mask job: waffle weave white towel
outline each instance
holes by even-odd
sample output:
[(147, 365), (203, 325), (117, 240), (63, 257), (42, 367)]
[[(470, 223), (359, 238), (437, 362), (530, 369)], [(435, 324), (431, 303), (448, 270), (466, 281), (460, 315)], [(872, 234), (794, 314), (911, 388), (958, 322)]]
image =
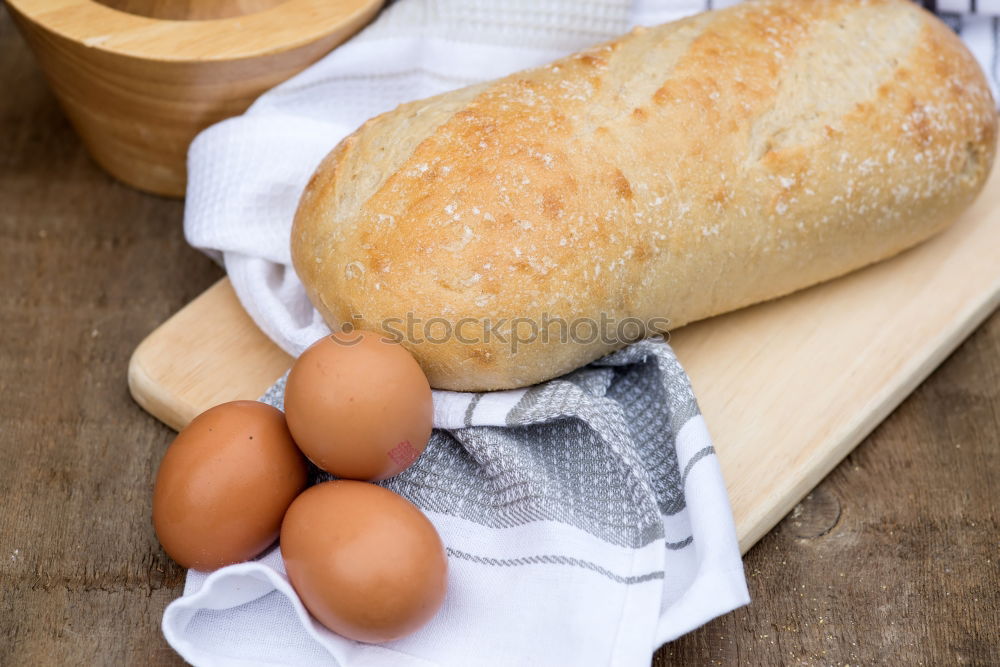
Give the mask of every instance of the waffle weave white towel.
[[(450, 554), (449, 593), (441, 613), (417, 635), (383, 647), (357, 644), (328, 632), (309, 617), (286, 580), (277, 548), (257, 561), (225, 568), (211, 575), (190, 571), (184, 595), (169, 606), (162, 621), (166, 639), (187, 660), (198, 665), (519, 665), (647, 664), (656, 647), (749, 600), (725, 491), (712, 445), (683, 371), (666, 343), (649, 341), (631, 347), (572, 374), (528, 390), (478, 395), (435, 392), (435, 435), (423, 457), (408, 472), (385, 484), (419, 504), (439, 529)], [(540, 64), (624, 32), (636, 24), (657, 24), (734, 0), (401, 0), (385, 10), (370, 27), (305, 72), (262, 96), (246, 114), (209, 128), (191, 145), (185, 229), (189, 241), (222, 261), (243, 304), (260, 327), (283, 348), (295, 355), (327, 331), (290, 266), (288, 235), (298, 196), (313, 169), (334, 144), (368, 118), (405, 102)], [(989, 16), (946, 16), (967, 40), (994, 83), (996, 73), (998, 20)], [(283, 387), (280, 382), (264, 399), (280, 405)]]

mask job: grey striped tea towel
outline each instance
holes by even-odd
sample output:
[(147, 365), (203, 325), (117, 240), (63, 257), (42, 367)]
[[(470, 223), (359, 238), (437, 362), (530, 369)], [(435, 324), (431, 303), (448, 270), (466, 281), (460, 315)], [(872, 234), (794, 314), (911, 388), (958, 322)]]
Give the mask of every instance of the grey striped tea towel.
[[(196, 665), (469, 665), (565, 665), (647, 664), (653, 651), (663, 643), (749, 601), (727, 497), (712, 445), (686, 376), (666, 341), (651, 340), (633, 345), (563, 377), (527, 389), (479, 394), (435, 392), (435, 432), (420, 460), (402, 474), (382, 483), (421, 506), (439, 530), (449, 555), (449, 590), (442, 611), (418, 634), (386, 646), (361, 645), (332, 634), (310, 618), (286, 580), (278, 548), (255, 562), (231, 566), (209, 575), (190, 571), (183, 596), (168, 607), (162, 623), (167, 641), (186, 659)], [(284, 386), (281, 380), (262, 400), (281, 407)]]

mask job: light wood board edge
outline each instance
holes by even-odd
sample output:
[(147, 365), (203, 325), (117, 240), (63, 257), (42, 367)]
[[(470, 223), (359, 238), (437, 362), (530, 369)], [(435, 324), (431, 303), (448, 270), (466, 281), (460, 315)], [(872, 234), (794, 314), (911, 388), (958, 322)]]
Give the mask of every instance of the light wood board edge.
[(928, 345), (929, 350), (926, 356), (914, 356), (912, 365), (894, 376), (894, 382), (886, 385), (872, 400), (873, 407), (868, 411), (858, 413), (859, 418), (849, 424), (838, 445), (824, 450), (817, 448), (811, 462), (802, 466), (801, 475), (785, 475), (780, 479), (784, 482), (775, 486), (773, 496), (779, 499), (771, 504), (756, 503), (737, 525), (737, 538), (743, 555), (779, 522), (884, 420), (995, 310), (1000, 302), (1000, 282), (982, 301), (973, 304), (959, 319), (954, 328), (943, 331), (941, 336)]
[[(242, 308), (228, 279), (223, 278), (174, 315), (145, 338), (132, 354), (128, 367), (128, 384), (130, 392), (139, 405), (172, 428), (179, 430), (208, 407), (228, 401), (259, 398), (290, 366), (292, 359), (265, 336)], [(206, 377), (230, 377), (235, 372), (229, 365), (234, 357), (247, 360), (239, 369), (239, 381), (231, 383), (204, 382)], [(172, 355), (178, 345), (189, 350), (182, 360), (175, 359)], [(197, 327), (203, 322), (226, 323), (225, 327), (208, 325), (204, 330)], [(211, 334), (207, 339), (201, 337), (206, 330)], [(189, 364), (180, 370), (177, 363)]]

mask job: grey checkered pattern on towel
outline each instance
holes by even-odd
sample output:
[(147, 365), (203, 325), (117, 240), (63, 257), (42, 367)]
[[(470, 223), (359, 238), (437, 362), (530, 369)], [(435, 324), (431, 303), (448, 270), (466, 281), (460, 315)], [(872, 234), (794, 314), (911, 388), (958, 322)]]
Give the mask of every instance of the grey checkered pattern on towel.
[[(450, 514), (493, 528), (511, 527), (539, 520), (559, 521), (579, 528), (611, 543), (636, 549), (664, 536), (661, 515), (672, 515), (684, 509), (683, 481), (692, 466), (712, 451), (700, 452), (681, 471), (675, 448), (675, 435), (699, 410), (686, 376), (668, 344), (660, 340), (649, 340), (630, 346), (563, 377), (530, 388), (506, 417), (507, 426), (472, 426), (448, 431), (436, 429), (421, 459), (402, 474), (382, 483), (425, 509)], [(284, 383), (282, 379), (262, 400), (280, 406)], [(691, 543), (689, 539), (666, 546), (680, 549)]]

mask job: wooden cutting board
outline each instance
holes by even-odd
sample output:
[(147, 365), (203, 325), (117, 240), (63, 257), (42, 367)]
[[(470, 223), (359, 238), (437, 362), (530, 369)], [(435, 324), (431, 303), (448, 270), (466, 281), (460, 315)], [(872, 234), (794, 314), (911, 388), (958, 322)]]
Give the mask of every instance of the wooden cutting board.
[[(919, 384), (1000, 303), (1000, 172), (997, 168), (976, 204), (946, 233), (891, 260), (791, 296), (684, 327), (673, 333), (671, 344), (688, 372), (715, 443), (731, 497), (741, 550), (746, 551), (775, 524)], [(139, 345), (130, 362), (128, 377), (132, 394), (140, 405), (173, 428), (180, 428), (200, 412), (223, 401), (258, 398), (288, 368), (291, 358), (271, 343), (242, 310), (228, 281), (224, 278), (168, 320)]]

